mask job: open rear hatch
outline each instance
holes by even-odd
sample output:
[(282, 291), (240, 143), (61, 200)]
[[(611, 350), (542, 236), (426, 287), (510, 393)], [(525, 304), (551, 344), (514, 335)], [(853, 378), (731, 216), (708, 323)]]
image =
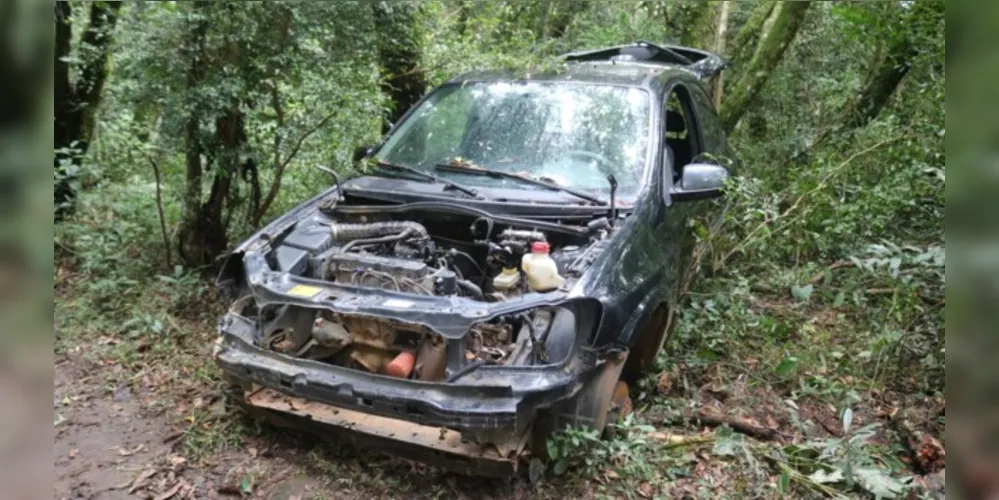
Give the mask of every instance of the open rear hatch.
[(646, 41), (639, 41), (633, 44), (592, 50), (579, 51), (566, 54), (562, 57), (568, 62), (601, 62), (624, 63), (628, 62), (637, 63), (671, 65), (678, 65), (697, 74), (701, 79), (707, 79), (722, 71), (727, 65), (723, 58), (714, 53), (689, 47), (674, 45), (664, 45)]

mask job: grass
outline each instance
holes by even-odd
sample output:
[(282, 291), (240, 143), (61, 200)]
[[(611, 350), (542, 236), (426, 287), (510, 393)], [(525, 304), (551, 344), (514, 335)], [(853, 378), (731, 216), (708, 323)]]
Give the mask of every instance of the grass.
[[(613, 440), (603, 440), (578, 428), (553, 439), (559, 459), (526, 468), (516, 479), (481, 481), (347, 446), (328, 444), (254, 423), (224, 402), (220, 372), (209, 360), (217, 316), (224, 306), (201, 276), (103, 262), (101, 269), (84, 265), (87, 255), (61, 254), (56, 267), (56, 354), (90, 366), (88, 383), (100, 385), (108, 395), (126, 385), (147, 396), (145, 410), (164, 414), (183, 434), (181, 448), (189, 463), (203, 468), (235, 456), (231, 472), (260, 486), (269, 462), (247, 459), (248, 449), (274, 449), (292, 468), (320, 481), (326, 489), (363, 496), (535, 496), (543, 498), (596, 497), (650, 498), (687, 495), (697, 498), (854, 494), (864, 490), (849, 482), (815, 482), (815, 470), (843, 470), (846, 457), (877, 470), (883, 483), (905, 474), (898, 459), (901, 449), (891, 433), (882, 429), (844, 452), (843, 441), (827, 430), (839, 426), (843, 410), (851, 408), (858, 426), (882, 421), (878, 414), (901, 406), (921, 392), (934, 395), (933, 357), (912, 357), (927, 349), (913, 325), (935, 325), (934, 309), (917, 310), (919, 288), (857, 267), (842, 268), (812, 284), (812, 278), (824, 268), (816, 263), (791, 268), (735, 262), (712, 276), (696, 281), (671, 345), (658, 361), (658, 369), (631, 389), (637, 412), (619, 424)], [(727, 429), (663, 428), (663, 416), (706, 406), (768, 426), (775, 425), (789, 438), (780, 443), (761, 443), (733, 437)], [(826, 457), (803, 466), (789, 456), (788, 442)], [(928, 408), (918, 426), (939, 436), (944, 426), (934, 408)], [(691, 439), (679, 445), (661, 435)], [(870, 288), (890, 289), (892, 293), (867, 293)]]

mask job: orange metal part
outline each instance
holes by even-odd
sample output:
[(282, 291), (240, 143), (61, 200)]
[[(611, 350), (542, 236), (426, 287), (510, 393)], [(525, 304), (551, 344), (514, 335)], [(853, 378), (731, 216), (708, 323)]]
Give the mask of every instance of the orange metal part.
[(385, 368), (385, 373), (391, 376), (401, 378), (408, 378), (412, 372), (416, 361), (415, 355), (409, 351), (403, 351), (396, 356)]

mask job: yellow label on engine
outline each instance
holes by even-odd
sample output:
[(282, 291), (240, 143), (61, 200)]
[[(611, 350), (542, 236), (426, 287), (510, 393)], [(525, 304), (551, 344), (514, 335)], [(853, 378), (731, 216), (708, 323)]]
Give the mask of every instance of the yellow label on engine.
[(287, 294), (298, 297), (309, 298), (313, 297), (318, 294), (321, 290), (321, 288), (311, 286), (303, 285), (297, 285), (288, 290)]

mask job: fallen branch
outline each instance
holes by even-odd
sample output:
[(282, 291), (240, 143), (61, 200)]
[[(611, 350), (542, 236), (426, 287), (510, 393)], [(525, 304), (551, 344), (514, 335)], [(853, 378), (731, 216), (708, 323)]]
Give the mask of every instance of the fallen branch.
[(830, 265), (827, 270), (821, 271), (815, 274), (808, 282), (812, 284), (815, 284), (822, 280), (826, 273), (826, 271), (832, 271), (840, 268), (853, 266), (855, 265), (853, 261), (845, 260), (839, 260)]
[(756, 425), (737, 417), (732, 417), (721, 415), (714, 415), (701, 411), (695, 414), (685, 414), (675, 419), (664, 422), (668, 425), (679, 425), (692, 424), (710, 427), (718, 427), (724, 425), (728, 426), (735, 431), (757, 439), (770, 441), (778, 439), (781, 435), (777, 430)]
[(712, 443), (716, 440), (714, 434), (693, 436), (687, 436), (663, 433), (664, 432), (653, 432), (648, 436), (665, 443), (664, 448), (675, 448)]
[(774, 458), (768, 455), (764, 455), (764, 458), (776, 465), (778, 469), (790, 479), (801, 485), (802, 487), (831, 498), (840, 499), (849, 498), (838, 491), (824, 484), (812, 480), (807, 476), (795, 469), (785, 462)]

